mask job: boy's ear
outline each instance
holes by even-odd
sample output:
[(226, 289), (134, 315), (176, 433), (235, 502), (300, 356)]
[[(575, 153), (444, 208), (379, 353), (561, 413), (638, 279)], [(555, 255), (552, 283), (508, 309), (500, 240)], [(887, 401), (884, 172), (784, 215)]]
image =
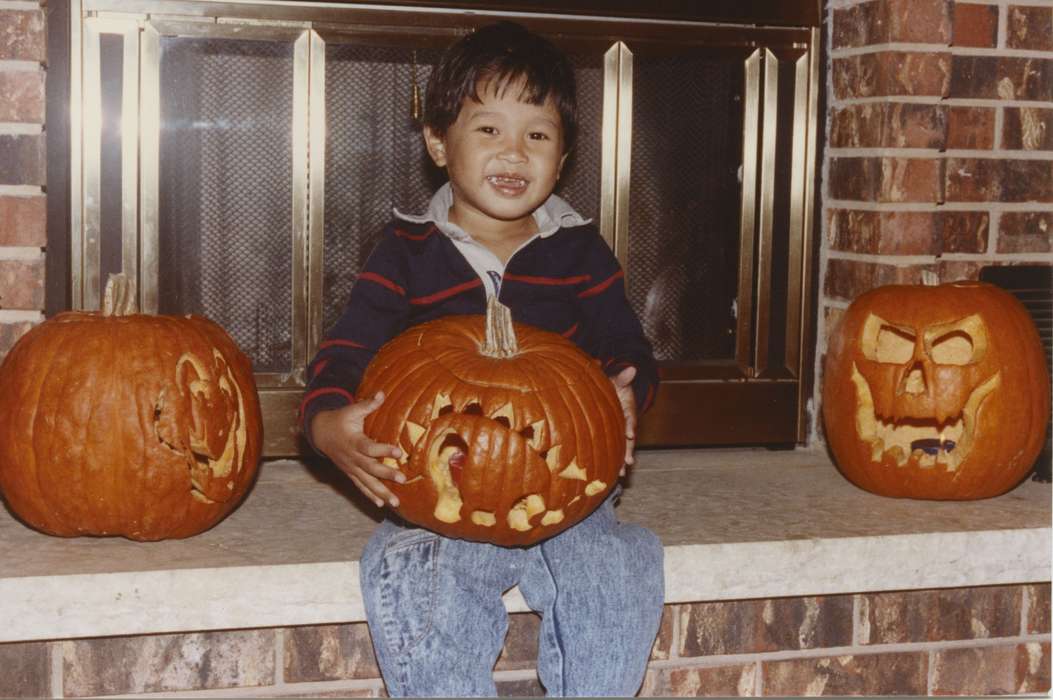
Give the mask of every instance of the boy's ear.
[(557, 179), (561, 176), (563, 168), (567, 159), (570, 154), (568, 152), (563, 154), (562, 158), (561, 158), (557, 172)]
[(424, 127), (423, 132), (423, 136), (427, 150), (432, 159), (438, 167), (442, 168), (446, 166), (447, 159), (446, 158), (445, 143), (444, 139), (433, 132), (430, 127)]

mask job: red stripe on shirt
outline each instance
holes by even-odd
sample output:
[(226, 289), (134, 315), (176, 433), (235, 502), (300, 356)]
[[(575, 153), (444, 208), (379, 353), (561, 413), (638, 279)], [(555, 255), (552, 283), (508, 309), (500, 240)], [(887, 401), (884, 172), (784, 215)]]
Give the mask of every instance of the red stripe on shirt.
[(386, 278), (378, 274), (371, 272), (362, 272), (357, 279), (371, 281), (377, 283), (395, 292), (401, 296), (405, 296), (405, 291), (401, 286)]
[(560, 334), (564, 337), (568, 338), (574, 334), (578, 329), (580, 323), (575, 323), (572, 327)]
[(434, 303), (455, 295), (482, 285), (481, 279), (477, 278), (473, 280), (457, 285), (435, 293), (430, 295), (410, 299), (409, 302), (416, 305), (425, 305)]
[(308, 403), (323, 395), (337, 394), (347, 399), (349, 403), (354, 403), (354, 396), (346, 390), (338, 387), (323, 387), (310, 392), (305, 395), (301, 403), (300, 410), (300, 415), (303, 416)]
[(310, 366), (310, 378), (312, 380), (320, 374), (324, 369), (329, 362), (329, 358), (324, 358)]
[(410, 240), (417, 241), (425, 240), (433, 234), (437, 230), (435, 226), (431, 224), (423, 234), (412, 234), (400, 228), (394, 228), (394, 234), (399, 237)]
[(579, 298), (588, 298), (600, 294), (613, 284), (616, 281), (624, 276), (624, 272), (620, 270), (602, 282), (590, 288), (585, 290), (578, 295)]
[(589, 281), (592, 277), (587, 274), (561, 278), (512, 274), (506, 273), (503, 279), (531, 284), (556, 286), (565, 285), (573, 285)]

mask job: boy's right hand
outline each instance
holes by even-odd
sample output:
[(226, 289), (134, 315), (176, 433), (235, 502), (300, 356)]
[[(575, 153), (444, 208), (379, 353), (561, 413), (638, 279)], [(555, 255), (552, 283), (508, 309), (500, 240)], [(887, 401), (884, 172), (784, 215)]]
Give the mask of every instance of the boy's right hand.
[(312, 420), (310, 430), (315, 446), (349, 477), (359, 490), (381, 508), (386, 501), (393, 507), (398, 507), (398, 498), (384, 485), (384, 479), (404, 483), (405, 475), (397, 469), (382, 464), (380, 460), (386, 457), (401, 458), (403, 453), (398, 447), (372, 440), (364, 433), (364, 419), (380, 406), (384, 399), (383, 392), (378, 392), (372, 399), (355, 402), (340, 409), (321, 411)]

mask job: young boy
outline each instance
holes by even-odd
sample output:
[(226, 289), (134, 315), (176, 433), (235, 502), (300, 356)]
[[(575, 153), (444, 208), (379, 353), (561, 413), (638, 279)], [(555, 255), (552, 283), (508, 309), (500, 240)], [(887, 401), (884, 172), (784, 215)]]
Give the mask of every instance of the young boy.
[[(384, 481), (404, 481), (403, 475), (380, 460), (402, 455), (398, 447), (374, 442), (363, 433), (363, 419), (380, 405), (384, 396), (353, 397), (365, 368), (379, 347), (409, 326), (451, 314), (483, 314), (489, 294), (511, 308), (513, 319), (564, 335), (602, 362), (621, 400), (626, 419), (626, 463), (631, 465), (635, 417), (651, 403), (658, 376), (650, 345), (626, 299), (621, 268), (596, 229), (553, 192), (576, 132), (575, 86), (571, 64), (553, 45), (518, 25), (504, 22), (477, 30), (451, 47), (433, 74), (427, 90), (424, 135), (429, 155), (450, 177), (422, 216), (395, 215), (356, 281), (348, 305), (311, 364), (302, 413), (308, 439), (378, 505), (398, 503)], [(638, 692), (659, 622), (663, 600), (662, 547), (650, 530), (617, 522), (612, 509), (620, 487), (591, 516), (558, 535), (528, 548), (510, 548), (449, 538), (409, 525), (390, 513), (373, 534), (361, 559), (361, 584), (375, 651), (391, 696), (496, 696), (492, 672), (509, 624), (501, 594), (517, 584), (528, 605), (541, 615), (537, 672), (549, 695), (632, 695)]]

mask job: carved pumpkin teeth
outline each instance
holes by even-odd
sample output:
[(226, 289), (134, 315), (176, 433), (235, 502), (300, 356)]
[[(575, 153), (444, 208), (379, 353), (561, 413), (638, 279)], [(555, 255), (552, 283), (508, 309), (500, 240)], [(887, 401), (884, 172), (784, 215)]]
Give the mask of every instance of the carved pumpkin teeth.
[(585, 470), (579, 466), (575, 458), (573, 458), (566, 468), (558, 474), (561, 478), (581, 480), (583, 481), (587, 479), (587, 474)]
[(513, 408), (511, 403), (506, 403), (490, 415), (490, 419), (497, 421), (504, 419), (507, 428), (515, 425), (515, 417)]
[(433, 421), (440, 415), (453, 409), (452, 402), (448, 394), (440, 392), (436, 396), (432, 407), (431, 418)]
[(560, 466), (560, 459), (561, 445), (555, 445), (548, 450), (544, 457), (545, 460), (550, 472), (555, 472)]
[(528, 521), (538, 514), (544, 512), (546, 507), (544, 499), (538, 494), (531, 494), (519, 500), (509, 511), (507, 518), (509, 527), (515, 530), (523, 532), (530, 530), (532, 527)]
[(529, 426), (530, 436), (528, 440), (528, 445), (536, 451), (540, 451), (540, 447), (543, 439), (544, 420), (539, 420)]
[(405, 426), (408, 439), (408, 445), (404, 444), (400, 445), (404, 452), (411, 452), (426, 432), (424, 427), (411, 421), (406, 421)]
[(857, 405), (856, 426), (859, 436), (871, 446), (871, 461), (879, 462), (888, 454), (900, 467), (912, 462), (918, 467), (928, 469), (940, 466), (952, 473), (968, 454), (972, 443), (977, 413), (985, 397), (1001, 384), (1000, 374), (995, 374), (971, 393), (961, 413), (957, 415), (924, 419), (896, 419), (879, 416), (875, 413), (873, 398), (866, 380), (854, 365), (852, 379), (856, 389)]

